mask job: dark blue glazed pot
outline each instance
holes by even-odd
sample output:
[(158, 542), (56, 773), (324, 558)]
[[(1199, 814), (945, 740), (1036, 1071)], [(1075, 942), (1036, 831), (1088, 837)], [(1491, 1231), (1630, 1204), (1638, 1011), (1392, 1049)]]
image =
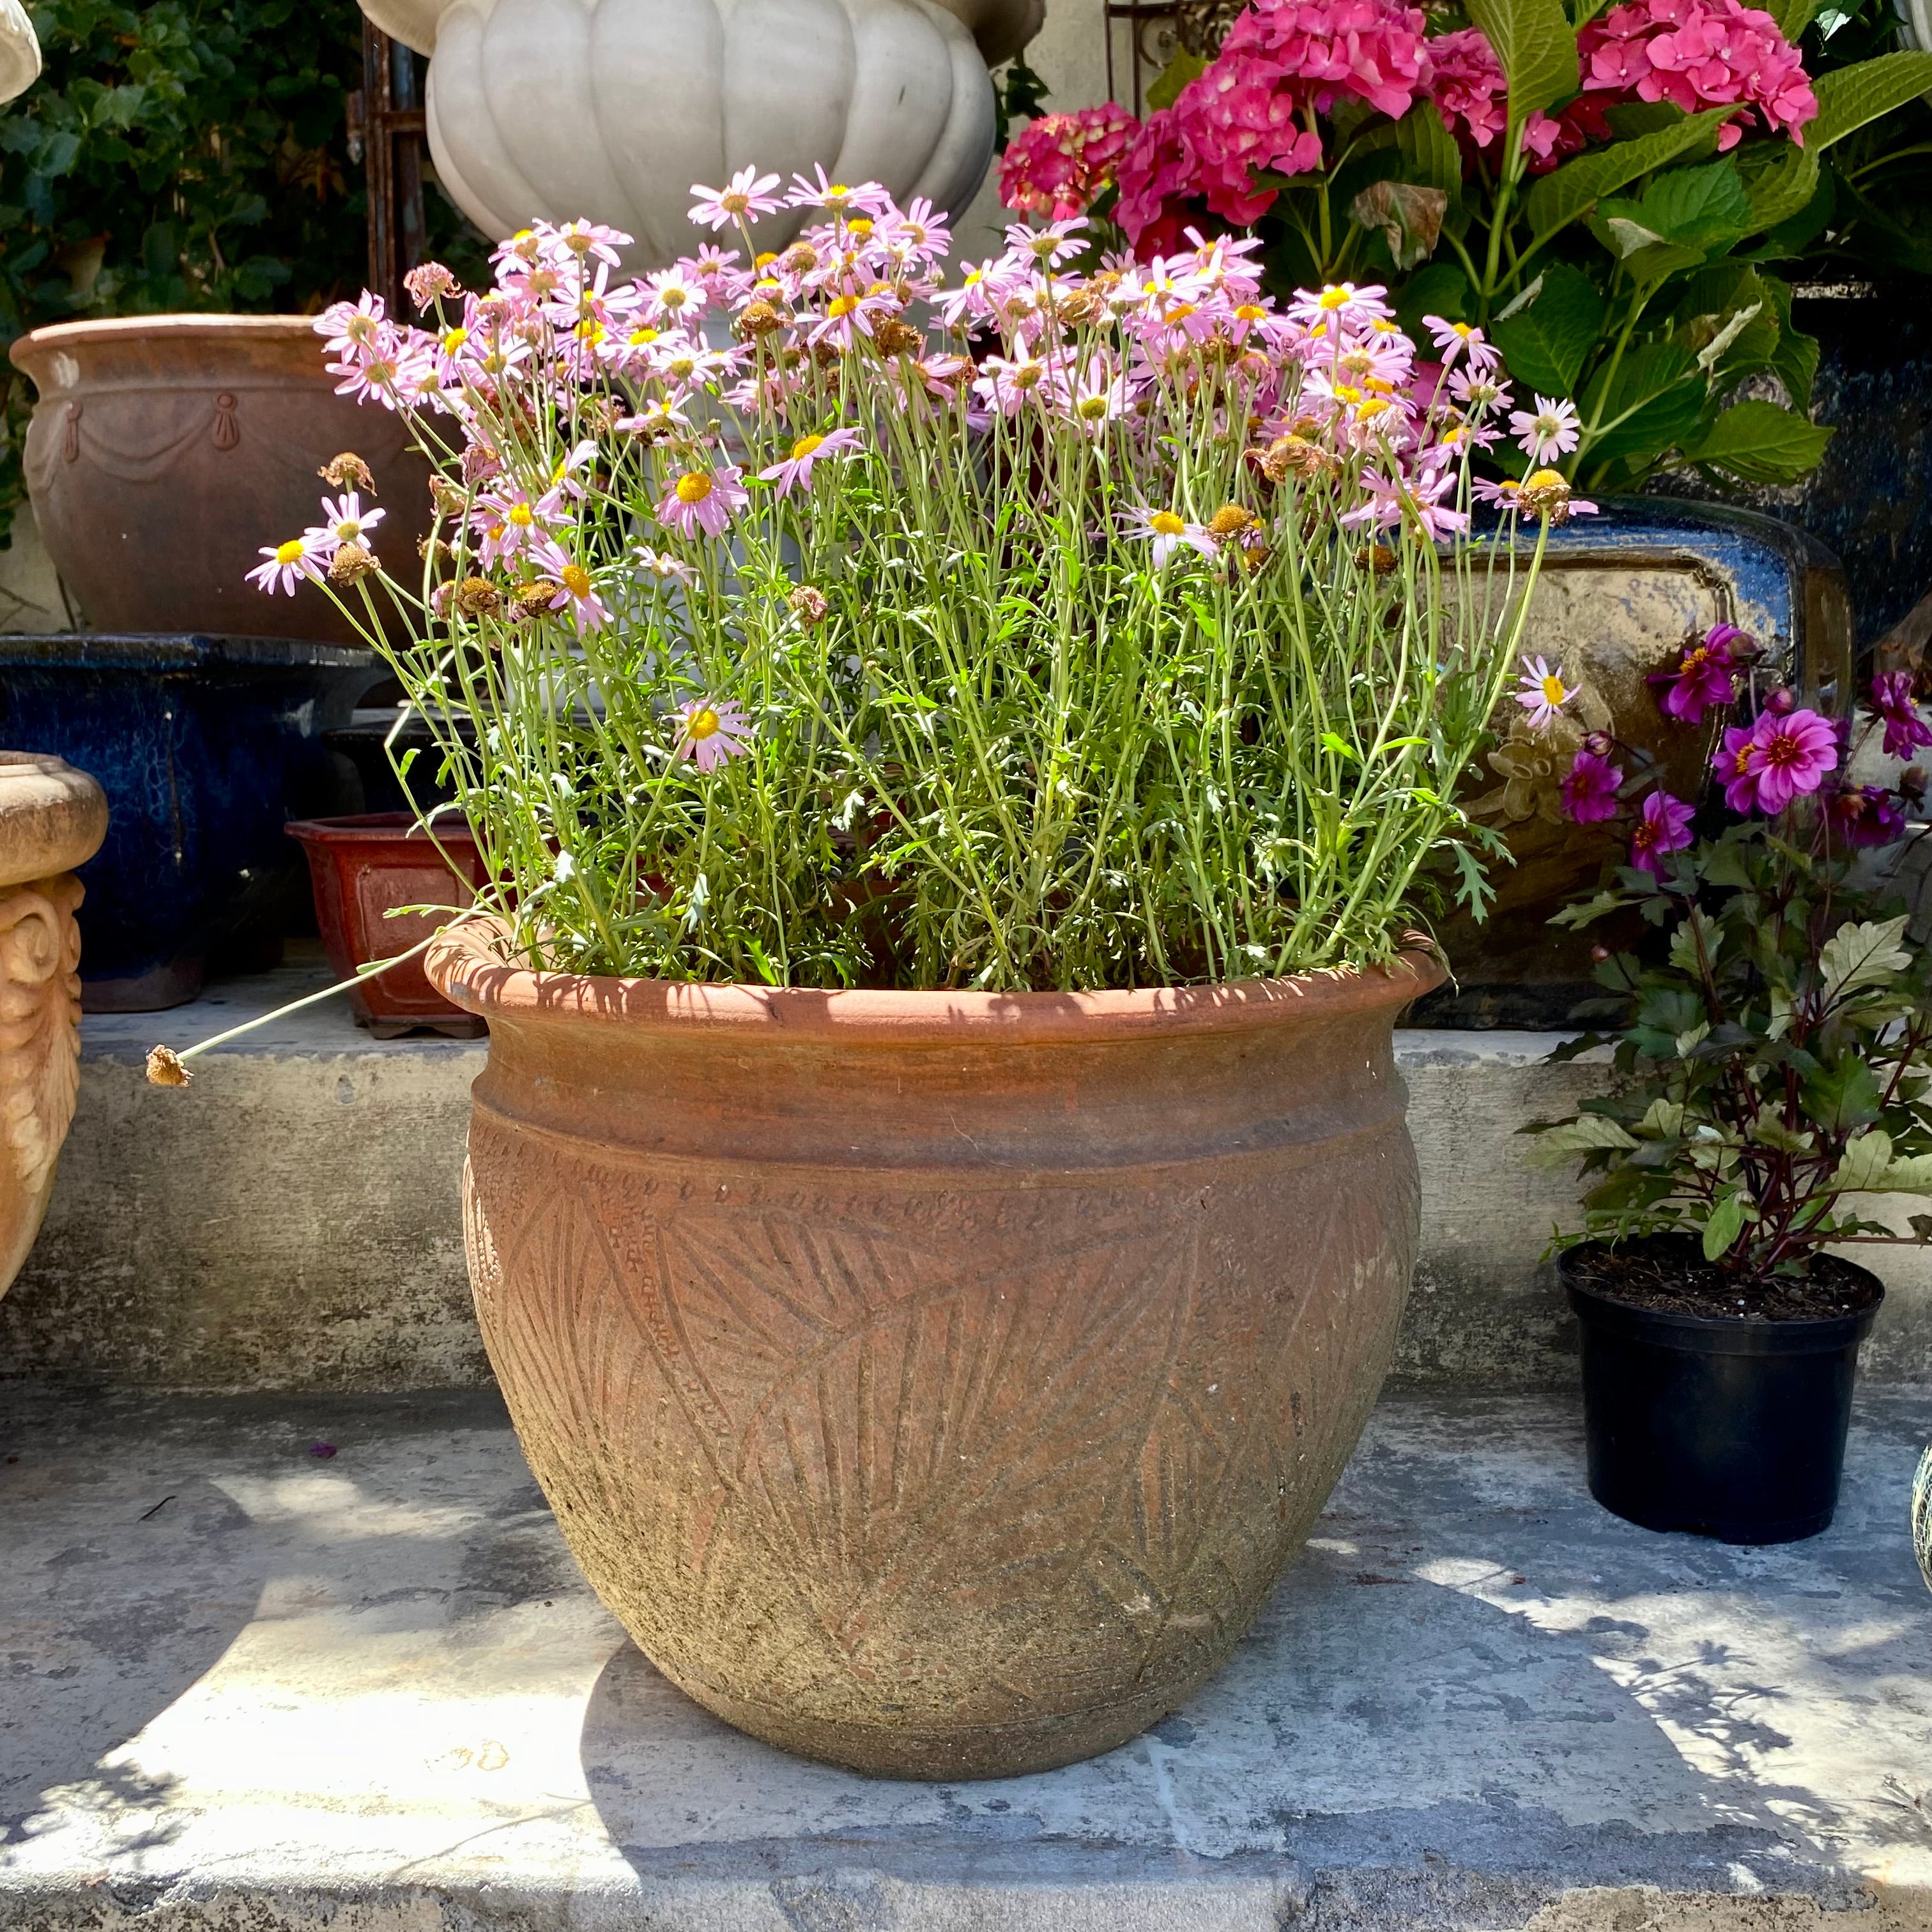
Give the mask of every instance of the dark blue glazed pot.
[(80, 634), (0, 636), (0, 742), (10, 748), (54, 754), (97, 776), (110, 801), (110, 829), (100, 852), (81, 869), (83, 1005), (92, 1011), (153, 1011), (195, 998), (207, 972), (273, 964), (290, 916), (298, 916), (306, 897), (302, 860), (282, 832), (286, 822), (335, 810), (340, 798), (340, 768), (321, 740), (323, 730), (346, 718), (357, 690), (370, 681), (373, 658), (363, 650), (296, 640), (184, 634)]

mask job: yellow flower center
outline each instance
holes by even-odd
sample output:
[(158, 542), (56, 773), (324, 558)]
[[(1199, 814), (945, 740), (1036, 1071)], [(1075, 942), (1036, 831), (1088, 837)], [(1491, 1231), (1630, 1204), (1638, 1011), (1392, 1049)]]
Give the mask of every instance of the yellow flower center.
[(1566, 480), (1560, 472), (1552, 469), (1545, 468), (1534, 472), (1528, 477), (1523, 487), (1532, 490), (1542, 490), (1566, 486)]
[(1166, 536), (1179, 536), (1184, 532), (1186, 526), (1184, 520), (1180, 516), (1169, 511), (1161, 511), (1153, 513), (1149, 520), (1150, 527), (1156, 534)]
[(1334, 386), (1333, 392), (1337, 400), (1348, 405), (1360, 404), (1364, 400), (1364, 391), (1351, 385), (1339, 384)]
[(1166, 310), (1166, 320), (1171, 324), (1182, 321), (1197, 313), (1198, 304), (1182, 302)]
[(454, 354), (467, 339), (469, 331), (460, 326), (455, 326), (446, 332), (442, 339), (442, 346), (446, 353)]
[(1235, 319), (1245, 322), (1253, 322), (1265, 318), (1266, 312), (1264, 308), (1258, 304), (1249, 303), (1238, 305), (1234, 310)]
[(682, 287), (674, 284), (659, 290), (659, 300), (665, 308), (674, 310), (681, 308), (688, 299), (688, 292)]
[(533, 524), (533, 513), (530, 506), (526, 503), (520, 502), (511, 506), (507, 513), (508, 521), (521, 528), (530, 528)]
[(275, 560), (278, 566), (286, 566), (298, 562), (305, 554), (304, 543), (299, 538), (292, 538), (284, 542), (278, 547), (275, 554)]
[(580, 598), (588, 596), (591, 586), (591, 580), (588, 572), (581, 566), (574, 562), (564, 565), (559, 574), (563, 585), (574, 596)]
[(778, 259), (775, 251), (766, 250), (760, 253), (755, 257), (754, 265), (754, 269), (762, 269), (767, 267)]
[(1358, 412), (1358, 420), (1366, 422), (1387, 410), (1391, 405), (1385, 398), (1372, 395), (1364, 400)]
[(1349, 292), (1345, 289), (1335, 284), (1324, 287), (1318, 300), (1318, 305), (1324, 310), (1334, 311), (1345, 306), (1349, 299)]
[(694, 505), (704, 500), (712, 493), (712, 481), (708, 474), (693, 472), (681, 475), (675, 488), (675, 494), (680, 502), (688, 505)]
[(796, 460), (808, 457), (822, 446), (825, 440), (823, 435), (813, 434), (801, 436), (794, 442), (790, 450), (790, 459)]
[(580, 321), (576, 326), (574, 333), (578, 339), (587, 344), (594, 344), (603, 339), (605, 332), (604, 324), (593, 317)]
[(835, 320), (842, 318), (855, 311), (860, 306), (859, 298), (849, 295), (842, 295), (833, 300), (829, 306), (828, 313), (830, 317)]
[(694, 742), (702, 741), (716, 734), (720, 728), (721, 722), (717, 711), (708, 705), (701, 707), (690, 714), (686, 722), (686, 734)]
[(856, 217), (849, 220), (847, 226), (849, 233), (862, 237), (868, 236), (873, 232), (874, 224), (870, 219), (862, 217)]
[(654, 327), (647, 325), (638, 327), (631, 332), (628, 340), (632, 346), (646, 346), (657, 339), (660, 332)]
[(1559, 706), (1566, 701), (1568, 694), (1559, 676), (1552, 674), (1545, 676), (1540, 680), (1539, 688), (1545, 702), (1552, 706)]

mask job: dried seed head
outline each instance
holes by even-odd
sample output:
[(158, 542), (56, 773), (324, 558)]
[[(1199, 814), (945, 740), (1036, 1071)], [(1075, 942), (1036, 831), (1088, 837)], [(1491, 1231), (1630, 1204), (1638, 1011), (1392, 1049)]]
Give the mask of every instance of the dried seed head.
[(923, 337), (918, 328), (894, 317), (881, 321), (874, 326), (872, 343), (881, 358), (908, 354), (916, 354), (923, 344)]
[(502, 598), (496, 586), (481, 576), (470, 576), (463, 580), (454, 592), (452, 601), (456, 609), (465, 616), (476, 616), (495, 614), (502, 608)]
[(800, 585), (792, 591), (788, 600), (790, 608), (806, 625), (815, 625), (824, 620), (829, 610), (828, 600), (820, 591), (811, 585)]
[(410, 269), (404, 277), (404, 286), (418, 310), (427, 309), (438, 298), (455, 291), (460, 286), (454, 274), (443, 265), (433, 261), (423, 262)]
[(462, 514), (466, 500), (466, 492), (441, 475), (432, 475), (429, 481), (429, 490), (435, 508), (444, 516), (454, 516)]
[(1276, 438), (1258, 458), (1258, 466), (1270, 481), (1280, 485), (1291, 475), (1307, 479), (1332, 472), (1336, 466), (1335, 459), (1327, 452), (1298, 433), (1292, 431)]
[(818, 266), (819, 258), (816, 250), (808, 244), (801, 242), (791, 245), (778, 257), (776, 266), (780, 272), (792, 274), (800, 274), (808, 272)]
[(339, 489), (354, 489), (376, 493), (372, 473), (364, 460), (351, 451), (338, 454), (318, 469), (318, 477)]
[(350, 542), (341, 544), (330, 562), (327, 574), (331, 582), (340, 585), (351, 585), (379, 571), (380, 566), (371, 552), (359, 542)]
[(176, 1052), (165, 1046), (158, 1046), (152, 1049), (146, 1060), (146, 1078), (150, 1084), (166, 1087), (182, 1088), (189, 1084), (193, 1076)]
[(1572, 493), (1568, 482), (1558, 471), (1545, 467), (1529, 474), (1516, 491), (1516, 501), (1524, 512), (1540, 518), (1547, 518), (1552, 524), (1560, 524), (1568, 520)]
[(1260, 520), (1253, 512), (1238, 505), (1230, 503), (1220, 508), (1205, 526), (1210, 535), (1221, 541), (1244, 536), (1246, 532), (1258, 526)]
[(784, 317), (774, 304), (760, 298), (748, 303), (736, 320), (736, 328), (741, 338), (760, 338), (775, 333), (785, 327)]

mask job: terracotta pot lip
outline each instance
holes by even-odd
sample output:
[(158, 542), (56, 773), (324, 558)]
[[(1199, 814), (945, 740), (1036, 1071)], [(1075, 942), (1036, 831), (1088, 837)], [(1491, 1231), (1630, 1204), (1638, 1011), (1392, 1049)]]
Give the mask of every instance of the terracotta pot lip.
[(1405, 950), (1391, 968), (1342, 969), (1213, 985), (1072, 993), (777, 988), (583, 975), (514, 968), (495, 960), (479, 925), (452, 927), (427, 950), (427, 976), (454, 1004), (492, 1021), (584, 1023), (663, 1032), (698, 1030), (782, 1033), (794, 1038), (1030, 1042), (1261, 1030), (1293, 1020), (1397, 1009), (1442, 984), (1447, 973), (1432, 954)]
[(22, 335), (11, 346), (10, 355), (19, 366), (27, 367), (23, 354), (110, 342), (158, 338), (170, 340), (203, 338), (254, 337), (267, 340), (314, 337), (314, 316), (296, 315), (181, 313), (95, 319), (44, 326)]
[[(288, 822), (284, 834), (304, 844), (396, 843), (405, 839), (434, 850), (430, 833), (420, 829), (413, 814), (392, 812), (337, 816)], [(449, 824), (436, 825), (434, 838), (446, 842), (475, 844), (473, 835), (466, 820), (458, 818)]]

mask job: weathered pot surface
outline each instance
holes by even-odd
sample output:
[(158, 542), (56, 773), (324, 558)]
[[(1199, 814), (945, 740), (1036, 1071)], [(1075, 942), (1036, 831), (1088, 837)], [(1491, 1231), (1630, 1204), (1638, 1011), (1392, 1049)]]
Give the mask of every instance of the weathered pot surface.
[(9, 352), (38, 392), (23, 459), (38, 528), (60, 575), (95, 630), (146, 632), (207, 631), (350, 644), (362, 641), (320, 586), (299, 585), (294, 596), (265, 594), (245, 580), (260, 550), (321, 521), (321, 497), (338, 493), (316, 476), (319, 466), (345, 450), (359, 452), (372, 470), (386, 519), (373, 533), (372, 546), (390, 567), (406, 575), (430, 518), (428, 466), (396, 413), (338, 395), (310, 317), (188, 314), (57, 324), (19, 338)]
[(73, 1118), (78, 1091), (80, 937), (75, 916), (84, 892), (71, 872), (99, 849), (107, 827), (107, 801), (94, 779), (55, 757), (0, 751), (0, 1295), (10, 1286), (38, 1232), (52, 1186), (57, 1158)]
[(1019, 1774), (1118, 1746), (1185, 1700), (1225, 1660), (1303, 1540), (1355, 1443), (1390, 1359), (1418, 1234), (1418, 1182), (1390, 1036), (1396, 1012), (1441, 975), (1414, 955), (1389, 971), (1173, 990), (1060, 995), (764, 989), (573, 976), (506, 967), (478, 925), (449, 932), (427, 956), (430, 980), (492, 1028), (488, 1065), (476, 1085), (464, 1196), (470, 1263), (484, 1339), (526, 1454), (590, 1580), (665, 1676), (736, 1726), (789, 1750), (878, 1774), (938, 1779)]

